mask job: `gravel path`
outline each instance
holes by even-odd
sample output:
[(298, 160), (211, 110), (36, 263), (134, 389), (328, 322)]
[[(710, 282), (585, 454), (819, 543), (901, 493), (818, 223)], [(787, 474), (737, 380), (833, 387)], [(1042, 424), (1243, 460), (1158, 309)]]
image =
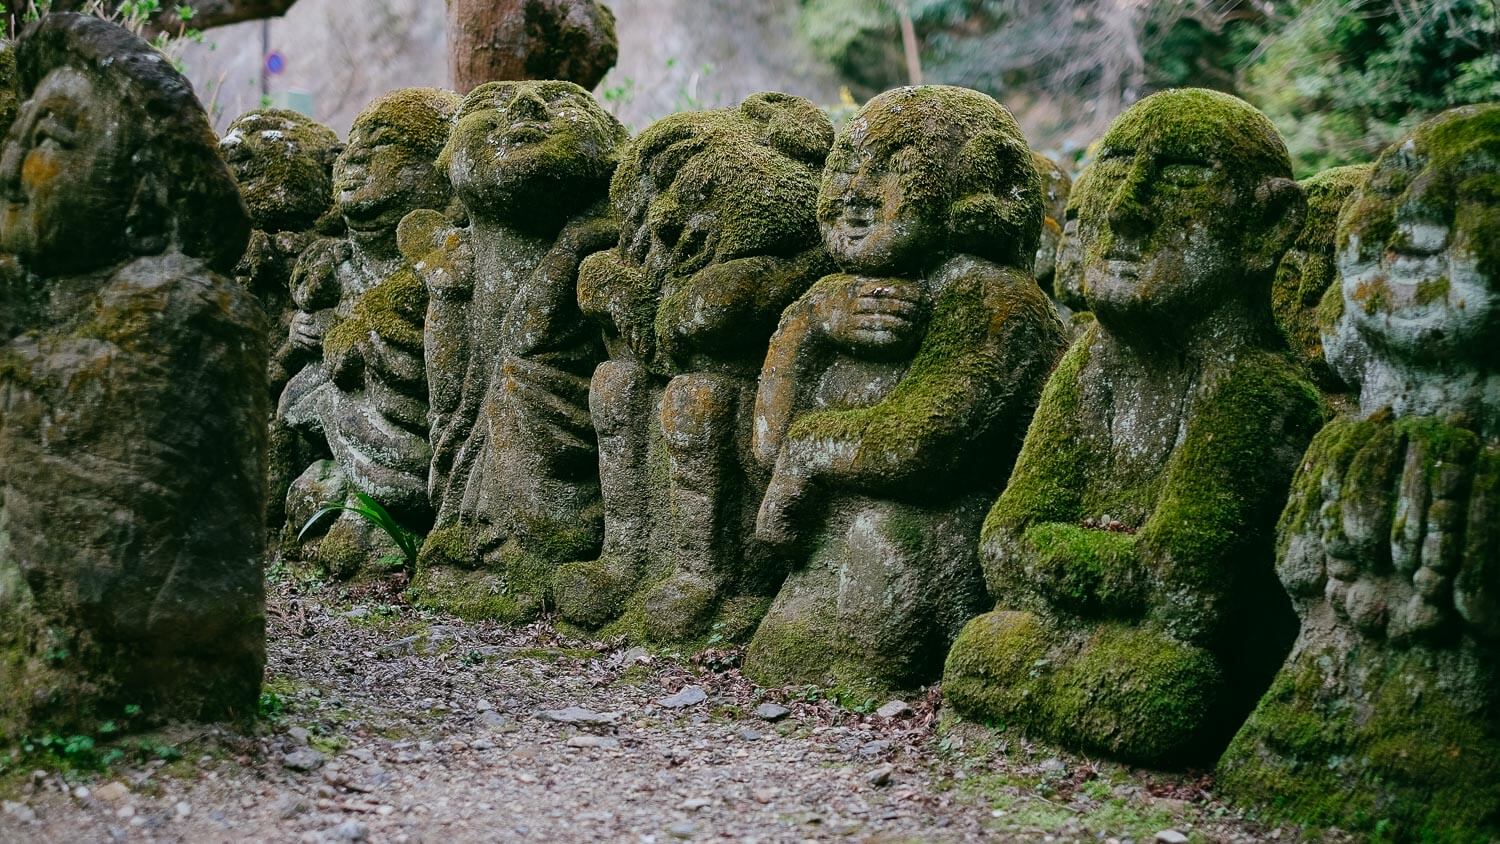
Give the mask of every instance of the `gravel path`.
[(272, 591), (266, 718), (252, 729), (180, 728), (147, 737), (147, 747), (175, 746), (183, 759), (117, 763), (104, 773), (62, 772), (34, 760), (0, 777), (0, 841), (373, 841), (377, 842), (792, 841), (1205, 841), (1300, 840), (1296, 830), (1266, 830), (1213, 801), (1202, 779), (1148, 774), (1068, 755), (935, 712), (936, 695), (862, 714), (839, 707), (811, 690), (758, 690), (737, 675), (735, 650), (712, 651), (692, 659), (609, 643), (566, 641), (544, 622), (521, 629), (467, 624), (402, 606), (389, 586), (360, 589), (279, 584)]

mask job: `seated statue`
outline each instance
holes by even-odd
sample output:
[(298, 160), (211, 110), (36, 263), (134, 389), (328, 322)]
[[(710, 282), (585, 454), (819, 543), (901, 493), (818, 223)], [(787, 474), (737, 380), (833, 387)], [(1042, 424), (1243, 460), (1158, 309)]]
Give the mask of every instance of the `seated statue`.
[(43, 286), (43, 298), (32, 322), (0, 343), (0, 643), (0, 737), (65, 730), (86, 735), (133, 704), (152, 719), (248, 716), (255, 712), (264, 664), (263, 524), (267, 330), (256, 300), (228, 278), (249, 237), (249, 218), (202, 107), (185, 79), (150, 46), (116, 25), (91, 16), (52, 13), (26, 29), (16, 46), (22, 106), (0, 154), (0, 250), (15, 255)]
[[(1349, 165), (1329, 169), (1300, 182), (1307, 197), (1307, 212), (1302, 231), (1279, 265), (1272, 290), (1273, 312), (1292, 351), (1306, 363), (1315, 383), (1327, 393), (1343, 393), (1346, 389), (1324, 358), (1318, 311), (1335, 276), (1335, 235), (1340, 213), (1350, 195), (1369, 175), (1372, 165)], [(1338, 297), (1332, 297), (1330, 303), (1342, 302)]]
[(1281, 522), (1278, 573), (1302, 620), (1301, 633), (1276, 679), (1219, 764), (1219, 780), (1232, 796), (1269, 805), (1280, 817), (1369, 833), (1378, 821), (1390, 840), (1487, 841), (1500, 837), (1500, 419), (1500, 190), (1500, 104), (1452, 109), (1419, 125), (1409, 137), (1387, 149), (1348, 201), (1337, 228), (1337, 275), (1323, 306), (1323, 347), (1338, 376), (1358, 389), (1358, 408), (1324, 427), (1304, 457)]
[(817, 208), (825, 245), (842, 272), (823, 278), (786, 311), (768, 349), (756, 403), (754, 453), (772, 472), (757, 524), (758, 539), (789, 552), (794, 568), (749, 644), (745, 675), (766, 686), (811, 684), (870, 690), (912, 689), (936, 679), (954, 635), (982, 608), (984, 588), (975, 542), (982, 518), (1007, 477), (1047, 375), (1064, 349), (1064, 332), (1054, 308), (1032, 276), (1044, 214), (1044, 192), (1031, 153), (1009, 111), (983, 93), (944, 85), (900, 88), (872, 99), (843, 128), (828, 159)]
[(1270, 309), (1270, 287), (1277, 264), (1300, 230), (1305, 202), (1280, 136), (1261, 113), (1232, 96), (1198, 88), (1152, 94), (1117, 118), (1073, 194), (1086, 300), (1097, 320), (1069, 350), (1048, 382), (1011, 478), (984, 523), (981, 542), (987, 584), (997, 609), (970, 622), (956, 641), (945, 668), (944, 695), (962, 714), (1004, 721), (1035, 737), (1148, 765), (1212, 760), (1264, 690), (1296, 634), (1296, 620), (1273, 571), (1274, 526), (1297, 460), (1321, 422), (1322, 402), (1286, 354)]
[[(294, 270), (302, 252), (320, 236), (317, 227), (330, 228), (332, 197), (331, 167), (342, 146), (334, 132), (295, 111), (268, 109), (250, 112), (233, 121), (218, 147), (235, 178), (250, 214), (252, 229), (248, 248), (235, 269), (236, 280), (258, 298), (270, 324), (269, 347), (272, 351), (267, 374), (271, 401), (280, 396), (289, 378), (310, 362), (305, 349), (288, 341), (289, 330), (296, 308), (291, 290)], [(318, 453), (317, 441), (273, 418), (269, 438), (266, 523), (276, 529), (285, 521), (284, 496), (293, 479)]]
[(622, 228), (616, 247), (587, 258), (580, 269), (578, 296), (584, 312), (602, 324), (608, 358), (594, 373), (588, 401), (598, 439), (604, 515), (603, 551), (597, 560), (565, 565), (556, 576), (557, 601), (564, 618), (589, 626), (601, 625), (627, 610), (628, 632), (660, 641), (683, 641), (706, 632), (718, 612), (724, 638), (747, 634), (779, 576), (774, 560), (753, 536), (755, 514), (765, 482), (749, 451), (756, 380), (769, 338), (783, 309), (830, 268), (818, 241), (815, 213), (818, 179), (834, 133), (825, 115), (801, 98), (769, 93), (751, 96), (736, 109), (672, 114), (649, 127), (624, 150), (609, 191)]
[(421, 601), (469, 616), (520, 620), (543, 608), (555, 568), (568, 560), (590, 559), (599, 553), (602, 529), (597, 446), (588, 408), (588, 382), (604, 354), (598, 326), (581, 315), (577, 300), (578, 266), (585, 257), (618, 242), (618, 228), (609, 214), (606, 191), (627, 132), (583, 89), (566, 81), (488, 83), (473, 90), (460, 105), (455, 128), (440, 159), (467, 214), (468, 226), (454, 227), (435, 211), (415, 212), (402, 223), (401, 241), (428, 290), (425, 336), (433, 454), (429, 485), (438, 519), (422, 553), (413, 592)]
[[(398, 248), (398, 223), (414, 209), (444, 209), (449, 205), (449, 183), (434, 162), (445, 144), (458, 99), (452, 92), (411, 87), (386, 94), (367, 107), (354, 123), (347, 146), (334, 165), (335, 200), (347, 231), (344, 248), (316, 256), (326, 263), (333, 258), (340, 299), (323, 339), (321, 365), (305, 369), (290, 381), (281, 399), (281, 415), (296, 427), (321, 429), (335, 462), (351, 487), (379, 501), (404, 527), (421, 532), (432, 522), (427, 489), (431, 457), (428, 430), (423, 325), (427, 304), (426, 289)], [(364, 521), (345, 514), (336, 521), (319, 544), (317, 556), (328, 569), (344, 576), (358, 572), (368, 559), (390, 551)], [(315, 331), (313, 313), (302, 311), (293, 319), (292, 333)]]

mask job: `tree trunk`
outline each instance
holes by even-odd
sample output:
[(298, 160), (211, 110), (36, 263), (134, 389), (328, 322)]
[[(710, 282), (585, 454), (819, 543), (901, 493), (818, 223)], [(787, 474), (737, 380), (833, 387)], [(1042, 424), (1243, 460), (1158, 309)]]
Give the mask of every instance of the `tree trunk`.
[(531, 79), (564, 79), (592, 89), (615, 62), (619, 52), (612, 12), (594, 0), (448, 0), (448, 38), (451, 76), (454, 87), (462, 94), (487, 81)]

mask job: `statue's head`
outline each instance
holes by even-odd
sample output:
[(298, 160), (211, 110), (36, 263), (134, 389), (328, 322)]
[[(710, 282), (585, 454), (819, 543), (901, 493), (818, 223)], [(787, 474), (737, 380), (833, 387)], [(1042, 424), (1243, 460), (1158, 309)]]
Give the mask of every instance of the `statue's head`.
[(1029, 271), (1034, 261), (1043, 217), (1042, 186), (1029, 148), (1010, 112), (991, 98), (977, 91), (947, 86), (919, 86), (891, 90), (872, 99), (843, 128), (830, 154), (818, 200), (818, 216), (825, 244), (836, 261), (848, 270), (879, 274), (916, 272), (953, 254), (970, 254)]
[(1307, 210), (1301, 232), (1278, 266), (1272, 292), (1273, 313), (1289, 345), (1311, 369), (1316, 381), (1331, 388), (1338, 388), (1337, 380), (1325, 362), (1319, 323), (1320, 304), (1335, 278), (1335, 236), (1342, 207), (1361, 182), (1368, 177), (1373, 165), (1363, 164), (1331, 168), (1299, 182), (1306, 196)]
[(1046, 156), (1033, 153), (1033, 159), (1042, 183), (1044, 209), (1044, 218), (1033, 267), (1036, 280), (1042, 289), (1055, 296), (1054, 286), (1059, 248), (1061, 244), (1067, 206), (1071, 189), (1071, 180), (1061, 166)]
[[(1500, 363), (1500, 186), (1500, 104), (1451, 109), (1419, 125), (1409, 137), (1384, 150), (1369, 177), (1346, 203), (1338, 224), (1337, 259), (1343, 310), (1374, 356), (1407, 360), (1427, 367), (1495, 369)], [(1340, 371), (1357, 382), (1359, 373)]]
[(388, 231), (393, 235), (403, 215), (419, 208), (445, 209), (451, 193), (446, 176), (435, 162), (446, 144), (459, 98), (451, 92), (428, 88), (407, 88), (391, 92), (375, 100), (354, 121), (346, 147), (334, 165), (333, 182), (336, 202), (350, 229), (367, 232)]
[(1212, 314), (1247, 304), (1254, 319), (1269, 321), (1269, 293), (1273, 270), (1301, 227), (1305, 200), (1294, 180), (1286, 146), (1268, 119), (1253, 107), (1234, 96), (1202, 89), (1177, 89), (1144, 98), (1115, 120), (1100, 143), (1097, 157), (1073, 189), (1085, 301), (1107, 327), (1160, 333), (1189, 331)]
[(73, 274), (106, 267), (129, 258), (175, 250), (200, 259), (219, 271), (230, 271), (244, 250), (250, 228), (245, 207), (228, 169), (218, 154), (215, 135), (189, 84), (159, 52), (118, 26), (91, 16), (55, 12), (28, 27), (16, 46), (19, 94), (24, 100), (0, 153), (0, 181), (4, 201), (0, 219), (0, 250), (14, 253), (41, 275)]
[(628, 261), (654, 279), (689, 276), (707, 266), (742, 257), (771, 254), (790, 255), (818, 242), (814, 209), (819, 175), (834, 135), (827, 116), (803, 98), (774, 93), (753, 94), (737, 108), (673, 114), (649, 126), (627, 148), (611, 184), (610, 197), (622, 221), (621, 243)]
[(578, 85), (563, 81), (489, 82), (474, 89), (461, 103), (454, 128), (440, 159), (458, 196), (471, 215), (520, 221), (555, 222), (604, 195), (619, 157), (618, 149), (628, 136), (622, 125)]
[(330, 129), (297, 112), (283, 109), (264, 109), (247, 113), (235, 120), (219, 143), (220, 151), (234, 175), (251, 216), (253, 227), (265, 231), (300, 231), (310, 229), (333, 203), (331, 166), (344, 147)]

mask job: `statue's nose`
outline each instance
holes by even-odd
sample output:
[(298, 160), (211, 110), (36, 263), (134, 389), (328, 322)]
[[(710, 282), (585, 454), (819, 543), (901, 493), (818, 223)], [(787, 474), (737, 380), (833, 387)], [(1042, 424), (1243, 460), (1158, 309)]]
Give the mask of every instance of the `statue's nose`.
[(537, 95), (529, 91), (523, 91), (516, 96), (510, 107), (511, 115), (525, 119), (541, 119), (546, 117), (546, 105)]

